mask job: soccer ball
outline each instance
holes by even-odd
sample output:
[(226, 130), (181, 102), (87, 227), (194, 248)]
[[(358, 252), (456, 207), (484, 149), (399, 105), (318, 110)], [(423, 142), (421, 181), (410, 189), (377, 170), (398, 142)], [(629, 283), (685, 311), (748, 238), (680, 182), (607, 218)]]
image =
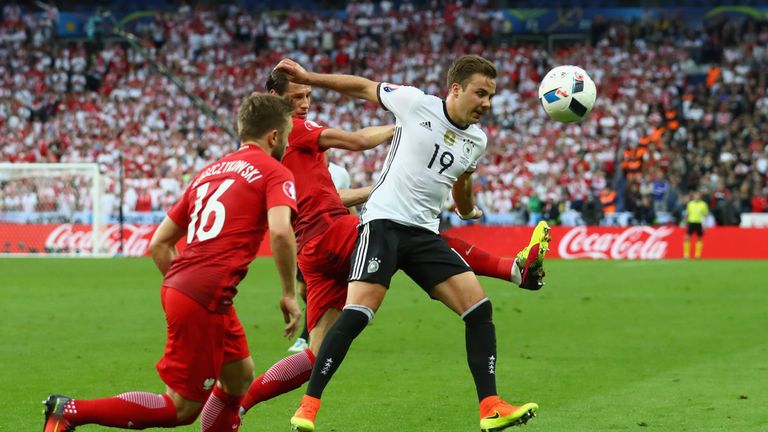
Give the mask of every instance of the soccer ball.
[(586, 117), (591, 112), (596, 99), (596, 88), (594, 83), (584, 70), (576, 66), (567, 65), (556, 67), (547, 73), (540, 84), (538, 93), (540, 102), (546, 113), (554, 120), (567, 123), (579, 121)]

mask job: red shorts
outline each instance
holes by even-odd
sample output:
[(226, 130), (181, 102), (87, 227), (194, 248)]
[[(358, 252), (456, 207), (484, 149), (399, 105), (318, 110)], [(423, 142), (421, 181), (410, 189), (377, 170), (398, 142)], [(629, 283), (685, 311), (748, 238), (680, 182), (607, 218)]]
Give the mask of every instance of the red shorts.
[(213, 313), (190, 297), (178, 290), (162, 286), (161, 299), (167, 322), (167, 340), (164, 355), (158, 362), (156, 367), (161, 378), (169, 387), (186, 398), (195, 401), (203, 402), (207, 399), (215, 384), (223, 364), (244, 359), (250, 356), (245, 333), (233, 306), (227, 313)]
[(297, 257), (298, 264), (307, 285), (307, 302), (306, 314), (307, 328), (311, 331), (325, 312), (331, 309), (342, 309), (346, 302), (346, 298), (351, 255), (357, 236), (358, 215), (347, 215), (335, 220), (324, 233), (312, 239), (303, 246)]

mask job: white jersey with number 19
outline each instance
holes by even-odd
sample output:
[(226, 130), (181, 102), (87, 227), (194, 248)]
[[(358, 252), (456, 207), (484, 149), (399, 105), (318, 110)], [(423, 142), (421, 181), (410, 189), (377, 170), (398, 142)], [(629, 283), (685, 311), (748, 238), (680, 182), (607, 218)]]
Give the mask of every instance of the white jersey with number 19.
[(379, 219), (386, 219), (409, 226), (419, 227), (438, 233), (440, 211), (458, 177), (463, 173), (474, 171), (487, 146), (487, 136), (476, 124), (463, 128), (453, 123), (448, 117), (445, 102), (440, 98), (425, 94), (417, 88), (380, 83), (377, 90), (380, 104), (396, 116), (396, 127), (392, 143), (383, 168), (370, 196), (361, 213), (362, 224)]

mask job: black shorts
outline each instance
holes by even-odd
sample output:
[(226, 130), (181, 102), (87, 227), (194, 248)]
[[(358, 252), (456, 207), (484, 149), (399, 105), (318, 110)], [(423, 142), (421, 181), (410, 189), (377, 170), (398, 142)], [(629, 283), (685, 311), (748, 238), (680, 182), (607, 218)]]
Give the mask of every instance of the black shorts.
[(688, 230), (687, 232), (689, 236), (693, 235), (694, 233), (701, 237), (703, 236), (703, 228), (701, 223), (688, 223)]
[(296, 273), (296, 279), (297, 281), (302, 283), (306, 283), (303, 275), (298, 265), (297, 264)]
[(448, 245), (441, 236), (426, 229), (411, 227), (387, 220), (375, 220), (358, 227), (358, 237), (352, 254), (349, 281), (362, 281), (380, 284), (388, 288), (392, 277), (397, 270), (401, 269), (424, 290), (428, 292), (438, 284), (455, 275), (472, 270), (460, 255)]

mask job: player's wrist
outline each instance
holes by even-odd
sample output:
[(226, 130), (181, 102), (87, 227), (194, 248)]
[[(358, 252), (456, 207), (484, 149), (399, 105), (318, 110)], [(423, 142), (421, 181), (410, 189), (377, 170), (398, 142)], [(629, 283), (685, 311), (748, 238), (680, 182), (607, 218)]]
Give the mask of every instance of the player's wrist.
[(306, 85), (316, 85), (317, 83), (317, 79), (320, 75), (320, 74), (316, 72), (308, 71), (306, 75)]
[(469, 213), (465, 214), (461, 213), (461, 212), (457, 206), (456, 210), (456, 214), (461, 218), (459, 219), (465, 220), (477, 218), (478, 214), (479, 214), (480, 210), (477, 206), (473, 206), (473, 208)]

